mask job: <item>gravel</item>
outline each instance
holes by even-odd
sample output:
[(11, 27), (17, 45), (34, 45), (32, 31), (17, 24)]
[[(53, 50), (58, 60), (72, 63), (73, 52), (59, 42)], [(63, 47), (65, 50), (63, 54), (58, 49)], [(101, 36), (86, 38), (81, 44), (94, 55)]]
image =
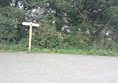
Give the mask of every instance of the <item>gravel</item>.
[(118, 83), (118, 57), (97, 56), (87, 55), (80, 55), (62, 54), (56, 54), (38, 53), (0, 53), (0, 83)]

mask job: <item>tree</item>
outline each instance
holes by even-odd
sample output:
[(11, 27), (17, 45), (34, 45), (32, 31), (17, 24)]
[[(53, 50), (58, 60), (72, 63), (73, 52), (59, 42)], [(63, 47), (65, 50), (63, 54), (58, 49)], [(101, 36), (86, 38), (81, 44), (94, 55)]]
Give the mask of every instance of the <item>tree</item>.
[[(115, 13), (117, 9), (112, 12), (114, 14), (111, 15), (109, 15), (107, 14), (111, 12), (106, 10), (108, 10), (111, 9), (112, 11), (111, 7), (115, 7), (116, 8), (118, 4), (117, 5), (118, 1), (116, 0), (45, 0), (44, 2), (40, 0), (33, 3), (36, 3), (32, 5), (37, 6), (43, 5), (43, 6), (47, 3), (49, 4), (48, 9), (49, 10), (54, 10), (57, 12), (53, 14), (52, 14), (48, 12), (48, 16), (49, 15), (51, 19), (47, 19), (50, 21), (54, 18), (56, 22), (55, 23), (57, 30), (57, 31), (61, 31), (63, 25), (67, 25), (70, 26), (71, 31), (73, 36), (77, 36), (76, 35), (80, 36), (81, 35), (77, 33), (83, 33), (83, 36), (79, 41), (81, 40), (84, 41), (89, 41), (88, 43), (93, 46), (97, 44), (101, 44), (101, 42), (107, 37), (105, 37), (107, 32), (105, 31), (108, 31), (110, 27), (116, 26), (117, 24), (116, 18), (115, 17), (113, 22), (113, 18), (111, 21), (111, 17), (114, 15), (117, 15), (117, 13)], [(117, 31), (117, 28), (114, 27), (114, 30)], [(88, 37), (84, 37), (85, 33)], [(102, 32), (104, 32), (104, 33), (101, 37)], [(83, 39), (83, 37), (87, 38), (85, 39)], [(108, 27), (109, 26), (108, 30), (106, 27)], [(32, 2), (33, 1), (29, 2), (32, 3)], [(105, 45), (105, 42), (104, 43)]]
[[(118, 0), (23, 0), (25, 4), (28, 8), (25, 10), (20, 10), (16, 7), (5, 7), (9, 5), (11, 0), (1, 0), (0, 8), (1, 16), (0, 20), (1, 18), (0, 24), (1, 22), (0, 28), (6, 27), (7, 29), (3, 28), (8, 31), (12, 30), (15, 32), (11, 32), (12, 36), (9, 35), (8, 38), (5, 32), (1, 30), (4, 34), (7, 39), (15, 39), (15, 41), (19, 41), (19, 39), (22, 39), (24, 35), (23, 29), (18, 27), (22, 27), (20, 24), (24, 21), (25, 21), (26, 16), (25, 16), (27, 11), (37, 7), (42, 8), (43, 8), (45, 12), (43, 12), (43, 14), (38, 15), (34, 17), (29, 17), (32, 19), (31, 21), (35, 19), (41, 25), (42, 29), (33, 29), (33, 31), (36, 31), (36, 35), (35, 40), (36, 45), (41, 45), (45, 47), (56, 47), (54, 46), (58, 44), (54, 44), (53, 45), (54, 39), (56, 43), (57, 41), (59, 46), (60, 44), (64, 45), (67, 44), (67, 48), (69, 46), (74, 48), (75, 47), (83, 47), (87, 45), (93, 46), (97, 46), (101, 45), (101, 46), (105, 45), (110, 41), (107, 39), (111, 38), (111, 40), (117, 43), (118, 41), (118, 22), (117, 24), (118, 18)], [(63, 26), (68, 26), (68, 29), (64, 29), (64, 32), (62, 30)], [(14, 23), (10, 25), (9, 23), (10, 21)], [(16, 5), (18, 1), (20, 1), (21, 0), (16, 0)], [(7, 19), (3, 22), (1, 21), (4, 19)], [(2, 35), (1, 37), (1, 41), (6, 39), (2, 39)], [(65, 31), (66, 30), (68, 30), (69, 28), (69, 32)], [(44, 43), (42, 45), (42, 42), (46, 42)], [(17, 33), (17, 37), (15, 36)], [(14, 34), (15, 38), (13, 36)], [(11, 27), (13, 28), (8, 28)]]
[(18, 27), (19, 23), (25, 18), (25, 12), (24, 12), (17, 8), (11, 7), (3, 7), (5, 8), (0, 8), (0, 13), (1, 11), (0, 16), (0, 34), (1, 32), (0, 39), (0, 43), (6, 43), (4, 42), (9, 43), (14, 43), (18, 42), (21, 38), (23, 36), (20, 36), (24, 34), (20, 32), (24, 31), (23, 30), (22, 27)]
[(13, 0), (0, 0), (0, 7), (2, 7), (9, 6), (11, 1)]

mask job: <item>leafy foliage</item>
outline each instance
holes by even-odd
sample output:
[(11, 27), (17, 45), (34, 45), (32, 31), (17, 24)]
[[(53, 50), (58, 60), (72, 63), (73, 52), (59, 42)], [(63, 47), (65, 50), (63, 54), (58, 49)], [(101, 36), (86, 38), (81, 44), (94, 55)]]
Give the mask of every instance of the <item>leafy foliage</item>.
[[(29, 9), (31, 9), (39, 7), (44, 8), (45, 12), (45, 13), (42, 14), (35, 17), (37, 21), (41, 25), (40, 28), (33, 28), (33, 45), (37, 47), (46, 48), (69, 48), (84, 49), (97, 48), (102, 49), (100, 48), (108, 49), (112, 50), (114, 46), (118, 43), (118, 0), (24, 0), (27, 2), (28, 8)], [(26, 11), (18, 9), (17, 7), (11, 7), (9, 6), (10, 0), (1, 0), (0, 3), (0, 30), (1, 35), (0, 36), (0, 43), (4, 43), (5, 41), (8, 43), (18, 43), (22, 41), (28, 36), (25, 33), (29, 34), (24, 30), (25, 28), (20, 24), (27, 19), (25, 19), (26, 15)], [(68, 26), (69, 32), (65, 31), (62, 31), (62, 27), (65, 25)], [(17, 3), (20, 0), (16, 0)]]
[(23, 36), (23, 35), (24, 34), (19, 32), (22, 31), (22, 27), (20, 27), (18, 26), (20, 22), (20, 21), (24, 19), (25, 13), (17, 8), (7, 7), (3, 8), (1, 8), (0, 11), (1, 12), (0, 15), (0, 34), (1, 32), (0, 39), (0, 43), (14, 43), (18, 42), (20, 38), (20, 34)]

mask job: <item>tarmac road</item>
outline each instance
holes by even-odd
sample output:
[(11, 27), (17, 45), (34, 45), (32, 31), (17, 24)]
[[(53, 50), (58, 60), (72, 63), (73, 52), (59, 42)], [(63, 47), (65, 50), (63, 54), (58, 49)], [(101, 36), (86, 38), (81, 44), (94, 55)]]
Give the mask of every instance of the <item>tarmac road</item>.
[(30, 53), (32, 54), (26, 53), (0, 53), (0, 83), (118, 83), (118, 57), (114, 57), (96, 56), (76, 55), (66, 54), (56, 54), (38, 53)]

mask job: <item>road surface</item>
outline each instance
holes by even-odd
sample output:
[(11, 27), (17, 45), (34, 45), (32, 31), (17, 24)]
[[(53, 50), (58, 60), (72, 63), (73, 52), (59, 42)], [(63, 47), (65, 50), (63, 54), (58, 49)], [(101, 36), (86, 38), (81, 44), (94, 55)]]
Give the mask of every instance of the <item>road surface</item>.
[(114, 57), (96, 56), (76, 55), (66, 54), (56, 54), (38, 53), (0, 53), (0, 83), (118, 83), (118, 57)]

